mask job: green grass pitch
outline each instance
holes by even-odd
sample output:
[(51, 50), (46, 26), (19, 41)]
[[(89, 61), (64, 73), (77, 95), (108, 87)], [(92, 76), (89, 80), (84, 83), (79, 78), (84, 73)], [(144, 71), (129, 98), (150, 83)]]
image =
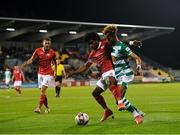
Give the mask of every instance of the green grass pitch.
[[(31, 89), (22, 88), (22, 95), (18, 96), (14, 90), (5, 90), (7, 89), (0, 90), (0, 134), (60, 134), (179, 134), (180, 132), (180, 83), (166, 83), (162, 84), (132, 84), (130, 85), (126, 95), (130, 102), (140, 109), (146, 113), (144, 120), (144, 123), (140, 125), (136, 125), (131, 114), (127, 111), (119, 112), (115, 104), (115, 100), (109, 90), (103, 93), (109, 107), (113, 110), (115, 119), (110, 118), (104, 122), (99, 121), (102, 115), (103, 110), (95, 101), (91, 94), (93, 87), (63, 87), (61, 93), (61, 98), (55, 98), (55, 92), (53, 88), (49, 88), (47, 91), (47, 95), (49, 100), (49, 105), (52, 111), (48, 114), (43, 113), (41, 114), (37, 114), (33, 112), (37, 105), (39, 96), (39, 91), (37, 88)], [(90, 118), (89, 123), (85, 126), (79, 126), (75, 124), (74, 117), (79, 112), (84, 112), (88, 114)], [(43, 112), (45, 108), (43, 106), (42, 110)]]

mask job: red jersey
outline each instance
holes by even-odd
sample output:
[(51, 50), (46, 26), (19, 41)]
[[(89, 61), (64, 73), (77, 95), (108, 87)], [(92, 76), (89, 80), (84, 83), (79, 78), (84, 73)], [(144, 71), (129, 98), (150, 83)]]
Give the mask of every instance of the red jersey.
[(13, 71), (14, 81), (23, 81), (23, 72), (19, 69), (14, 69)]
[(100, 68), (102, 73), (104, 73), (110, 70), (113, 70), (113, 65), (111, 59), (107, 56), (105, 52), (106, 52), (107, 46), (108, 46), (107, 41), (103, 40), (105, 41), (102, 41), (100, 42), (97, 50), (92, 50), (89, 55), (88, 60), (89, 62), (93, 62), (97, 64)]
[(38, 73), (44, 75), (53, 75), (53, 71), (51, 67), (51, 64), (52, 60), (55, 60), (55, 53), (53, 49), (50, 49), (48, 53), (45, 52), (42, 47), (41, 48), (37, 48), (34, 52), (32, 56), (32, 59), (35, 59), (37, 56), (39, 61)]

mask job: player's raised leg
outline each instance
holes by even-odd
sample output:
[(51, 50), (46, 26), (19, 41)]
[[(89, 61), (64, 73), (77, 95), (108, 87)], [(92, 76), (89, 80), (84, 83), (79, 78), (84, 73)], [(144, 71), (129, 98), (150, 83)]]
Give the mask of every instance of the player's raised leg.
[(92, 93), (92, 94), (95, 99), (101, 106), (104, 110), (103, 115), (100, 121), (102, 121), (106, 120), (109, 116), (113, 115), (113, 112), (108, 108), (103, 96), (100, 94), (105, 91), (104, 90), (98, 86), (96, 86), (96, 87)]

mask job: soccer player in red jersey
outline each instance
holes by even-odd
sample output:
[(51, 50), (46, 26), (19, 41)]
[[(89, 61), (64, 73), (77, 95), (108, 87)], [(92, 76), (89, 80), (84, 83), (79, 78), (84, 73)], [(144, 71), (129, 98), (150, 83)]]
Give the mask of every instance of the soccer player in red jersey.
[(102, 107), (104, 110), (103, 117), (102, 115), (101, 121), (103, 121), (113, 114), (113, 112), (108, 108), (104, 99), (102, 95), (100, 94), (104, 92), (103, 86), (105, 82), (107, 85), (117, 101), (118, 101), (118, 109), (120, 110), (125, 107), (122, 101), (122, 95), (120, 90), (117, 84), (115, 74), (112, 63), (110, 54), (110, 50), (109, 46), (105, 40), (104, 41), (100, 41), (100, 37), (96, 34), (98, 33), (91, 32), (93, 33), (88, 33), (85, 37), (85, 41), (89, 44), (91, 51), (88, 58), (87, 62), (85, 64), (75, 71), (68, 74), (67, 76), (71, 76), (75, 74), (78, 74), (86, 71), (92, 64), (93, 63), (97, 63), (100, 68), (102, 75), (98, 82), (97, 81), (96, 87), (92, 93), (93, 96), (96, 100)]
[(21, 67), (23, 68), (24, 67), (27, 65), (31, 64), (35, 59), (36, 58), (38, 58), (39, 62), (38, 73), (38, 83), (40, 91), (40, 95), (38, 107), (34, 110), (37, 113), (41, 113), (41, 108), (43, 104), (44, 104), (46, 108), (45, 113), (49, 113), (50, 111), (48, 104), (48, 100), (46, 94), (46, 90), (50, 84), (50, 83), (53, 78), (53, 71), (51, 67), (51, 64), (53, 61), (55, 65), (55, 53), (53, 49), (51, 47), (51, 39), (49, 38), (44, 38), (42, 42), (43, 47), (37, 48), (34, 52), (30, 59), (23, 63)]
[(12, 79), (14, 82), (14, 87), (16, 91), (20, 94), (21, 94), (21, 90), (20, 89), (23, 81), (25, 80), (24, 75), (22, 71), (19, 66), (14, 66), (13, 74)]

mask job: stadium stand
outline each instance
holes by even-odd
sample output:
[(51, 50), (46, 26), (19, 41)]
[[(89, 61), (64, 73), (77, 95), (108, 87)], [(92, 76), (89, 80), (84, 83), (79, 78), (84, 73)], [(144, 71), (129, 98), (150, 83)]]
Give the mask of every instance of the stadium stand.
[[(22, 61), (26, 60), (31, 56), (32, 52), (37, 45), (37, 44), (32, 45), (28, 48), (26, 47), (27, 43), (23, 44), (22, 42), (16, 43), (13, 44), (15, 45), (11, 45), (12, 43), (5, 42), (4, 46), (1, 46), (0, 58), (1, 60), (0, 66), (1, 72), (0, 70), (1, 75), (0, 78), (2, 83), (3, 77), (3, 72), (5, 69), (5, 65), (10, 67), (11, 69), (15, 66), (13, 65), (18, 65), (22, 63)], [(169, 69), (149, 59), (141, 54), (137, 54), (142, 58), (142, 62), (143, 76), (141, 75), (136, 74), (134, 81), (135, 82), (169, 82), (174, 80), (174, 79), (173, 75), (169, 72)], [(84, 51), (79, 51), (75, 48), (70, 48), (69, 50), (68, 46), (65, 50), (65, 48), (61, 48), (57, 49), (56, 55), (59, 57), (64, 65), (65, 69), (67, 73), (71, 71), (76, 69), (82, 65), (83, 65), (86, 60), (87, 56), (87, 52), (86, 54), (84, 49)], [(63, 85), (66, 86), (81, 86), (94, 84), (95, 83), (91, 83), (96, 80), (89, 74), (92, 73), (98, 73), (98, 68), (94, 63), (93, 66), (86, 73), (74, 76), (71, 78), (64, 81)], [(26, 81), (31, 83), (33, 82), (37, 82), (37, 77), (36, 75), (37, 71), (37, 67), (32, 64), (32, 65), (28, 66), (24, 69), (24, 73), (26, 78)], [(135, 73), (135, 71), (136, 65), (131, 60), (130, 63), (131, 67), (133, 67)], [(56, 45), (55, 48), (58, 48)], [(178, 78), (177, 76), (176, 79)]]

